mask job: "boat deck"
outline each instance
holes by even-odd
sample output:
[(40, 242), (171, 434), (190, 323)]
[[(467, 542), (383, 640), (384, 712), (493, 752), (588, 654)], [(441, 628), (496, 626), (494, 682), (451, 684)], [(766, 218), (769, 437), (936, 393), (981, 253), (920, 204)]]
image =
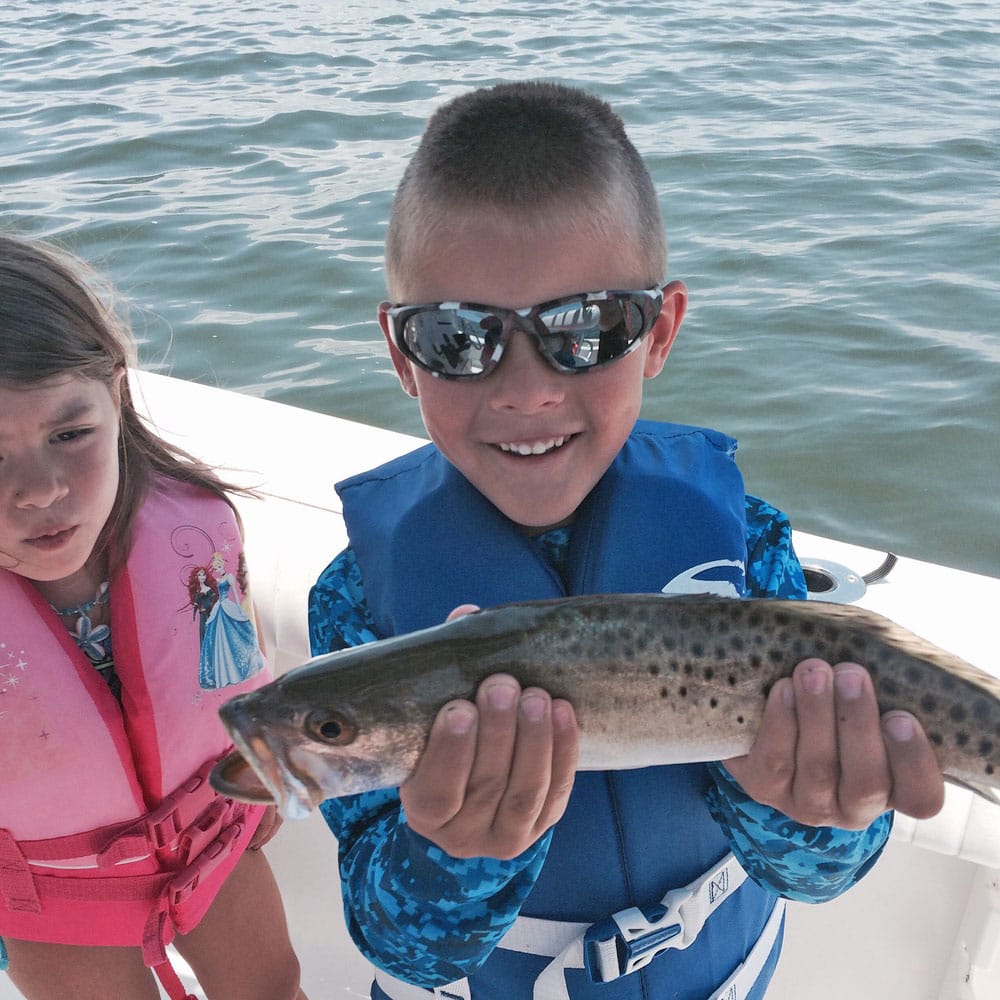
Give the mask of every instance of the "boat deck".
[[(942, 1000), (996, 1000), (1000, 995), (1000, 808), (950, 785), (945, 810), (934, 819), (920, 822), (897, 816), (893, 837), (881, 861), (859, 886), (839, 899), (820, 906), (790, 904), (783, 955), (768, 1000)], [(308, 587), (347, 540), (333, 483), (414, 447), (419, 439), (146, 372), (138, 377), (137, 390), (160, 430), (177, 443), (259, 490), (262, 499), (241, 501), (254, 596), (273, 667), (280, 674), (308, 658), (305, 606)], [(303, 987), (312, 1000), (368, 997), (369, 968), (347, 937), (341, 908), (335, 844), (317, 813), (304, 821), (287, 823), (266, 850), (282, 887), (292, 937), (302, 964)], [(903, 557), (883, 581), (869, 585), (857, 603), (879, 612), (1000, 677), (994, 618), (1000, 605), (1000, 581)], [(796, 548), (804, 563), (835, 564), (859, 576), (881, 564), (884, 553), (796, 532)], [(0, 975), (0, 1000), (18, 996), (8, 980)], [(309, 441), (308, 460), (292, 445)], [(215, 439), (204, 436), (211, 426), (224, 428)]]

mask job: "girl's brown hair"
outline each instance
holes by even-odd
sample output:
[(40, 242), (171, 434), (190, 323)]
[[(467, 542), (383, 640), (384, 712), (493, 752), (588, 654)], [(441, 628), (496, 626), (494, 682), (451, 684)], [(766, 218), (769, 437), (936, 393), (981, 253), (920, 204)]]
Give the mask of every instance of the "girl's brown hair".
[(0, 235), (0, 384), (13, 388), (34, 384), (58, 375), (82, 377), (102, 382), (119, 402), (119, 488), (110, 516), (97, 542), (96, 551), (107, 553), (109, 573), (119, 566), (128, 555), (135, 515), (155, 473), (199, 486), (232, 503), (225, 494), (250, 492), (223, 481), (211, 467), (164, 440), (151, 429), (136, 410), (127, 377), (115, 377), (137, 363), (135, 342), (129, 327), (116, 308), (116, 299), (109, 283), (79, 259), (47, 243)]

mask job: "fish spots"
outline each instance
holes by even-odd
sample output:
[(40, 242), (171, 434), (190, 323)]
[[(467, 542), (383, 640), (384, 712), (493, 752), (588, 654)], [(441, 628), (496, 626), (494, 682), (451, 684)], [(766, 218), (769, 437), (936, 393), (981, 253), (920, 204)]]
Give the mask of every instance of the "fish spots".
[(944, 741), (940, 732), (932, 731), (928, 733), (929, 740), (936, 746), (941, 747)]
[(714, 709), (717, 708), (719, 703), (717, 698), (711, 697), (709, 701), (710, 708)]
[(931, 694), (924, 694), (921, 698), (920, 703), (922, 710), (928, 713), (932, 713), (937, 710), (938, 703), (937, 699)]
[(661, 686), (659, 693), (661, 700), (665, 700), (669, 699), (670, 693), (669, 688), (665, 686)]
[(654, 663), (649, 665), (648, 671), (651, 676), (656, 677), (660, 675), (661, 669), (659, 664)]
[(688, 689), (686, 685), (681, 685), (678, 689), (678, 693), (681, 698), (686, 698), (688, 693)]
[(727, 677), (727, 682), (730, 687), (736, 687), (737, 683), (737, 678), (735, 674), (730, 673)]
[(714, 677), (714, 669), (711, 667), (706, 667), (703, 672), (703, 675), (706, 681), (711, 681)]
[(736, 720), (737, 724), (742, 725), (746, 724), (745, 723), (745, 719), (743, 715), (737, 715)]
[(990, 702), (986, 698), (980, 697), (973, 702), (973, 714), (976, 720), (982, 723), (986, 723), (989, 718), (991, 710)]
[(691, 655), (697, 658), (702, 658), (705, 653), (705, 648), (703, 644), (699, 642), (695, 642), (691, 644), (690, 652), (691, 650)]
[(906, 680), (912, 685), (918, 685), (922, 679), (922, 671), (915, 664), (909, 664), (906, 668), (905, 672)]
[(960, 731), (956, 733), (955, 740), (956, 745), (960, 747), (965, 747), (968, 743), (970, 738), (968, 733), (964, 731)]
[(949, 714), (953, 722), (960, 723), (964, 722), (967, 718), (967, 712), (964, 706), (958, 703), (956, 703), (951, 706)]
[(735, 635), (730, 638), (730, 648), (735, 653), (741, 653), (745, 648), (745, 642), (742, 636)]
[(988, 739), (982, 739), (979, 744), (978, 750), (979, 754), (985, 757), (991, 755), (994, 749), (994, 745), (992, 741)]

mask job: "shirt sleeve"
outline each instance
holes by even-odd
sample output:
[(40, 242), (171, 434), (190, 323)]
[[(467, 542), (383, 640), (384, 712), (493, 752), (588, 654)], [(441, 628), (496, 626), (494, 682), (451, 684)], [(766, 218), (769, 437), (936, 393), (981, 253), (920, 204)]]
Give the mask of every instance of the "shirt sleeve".
[[(357, 947), (369, 960), (398, 978), (426, 988), (443, 985), (471, 974), (485, 961), (516, 918), (545, 860), (552, 833), (547, 833), (519, 857), (507, 862), (486, 858), (454, 859), (408, 827), (396, 788), (327, 800), (319, 807), (339, 846), (339, 861), (346, 925)], [(364, 597), (363, 583), (352, 551), (348, 547), (326, 568), (311, 591), (308, 604), (310, 641), (315, 655), (377, 639)]]
[[(807, 902), (822, 902), (840, 895), (864, 876), (877, 859), (888, 840), (893, 815), (885, 813), (862, 832), (828, 827), (811, 827), (800, 824), (776, 810), (751, 799), (720, 763), (709, 767), (714, 780), (706, 796), (710, 811), (727, 835), (734, 853), (752, 880), (786, 898)], [(807, 592), (804, 576), (792, 545), (791, 526), (787, 516), (757, 497), (747, 496), (747, 596), (789, 599), (805, 598)]]

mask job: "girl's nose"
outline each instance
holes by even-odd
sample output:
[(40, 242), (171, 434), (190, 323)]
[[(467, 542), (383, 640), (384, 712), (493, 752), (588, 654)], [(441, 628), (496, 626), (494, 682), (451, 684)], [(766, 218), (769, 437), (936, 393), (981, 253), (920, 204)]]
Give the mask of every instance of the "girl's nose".
[(565, 399), (567, 379), (552, 367), (541, 355), (531, 336), (520, 330), (515, 330), (505, 348), (500, 363), (484, 384), (490, 387), (492, 405), (498, 409), (533, 413), (561, 403)]
[(49, 508), (68, 494), (68, 484), (58, 468), (39, 460), (29, 460), (21, 470), (14, 493), (16, 505), (20, 508)]

